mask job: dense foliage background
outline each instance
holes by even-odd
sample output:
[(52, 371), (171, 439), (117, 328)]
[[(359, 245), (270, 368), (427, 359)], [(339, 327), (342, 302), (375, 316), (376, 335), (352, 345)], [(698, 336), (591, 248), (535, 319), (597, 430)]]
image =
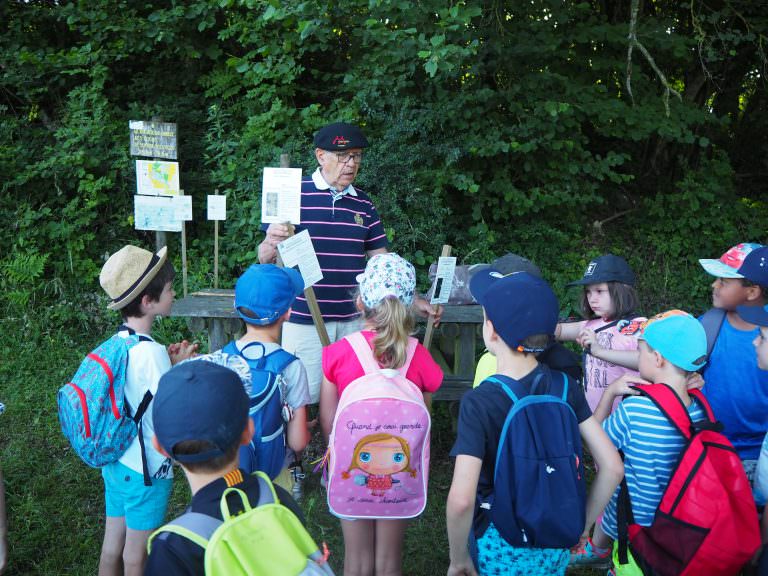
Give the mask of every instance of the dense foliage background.
[(373, 144), (358, 181), (376, 198), (394, 248), (424, 267), (447, 241), (464, 262), (483, 261), (511, 249), (537, 260), (557, 287), (578, 276), (589, 257), (609, 249), (627, 256), (639, 274), (645, 307), (704, 307), (707, 284), (695, 259), (716, 256), (740, 240), (766, 241), (766, 176), (768, 172), (768, 110), (765, 78), (768, 5), (750, 0), (482, 1), (351, 0), (283, 2), (277, 0), (99, 1), (0, 2), (0, 171), (3, 191), (0, 197), (0, 305), (11, 315), (22, 315), (32, 307), (97, 291), (96, 276), (106, 254), (129, 241), (152, 246), (154, 237), (133, 230), (131, 207), (136, 175), (128, 147), (128, 120), (157, 117), (178, 123), (182, 188), (194, 197), (196, 221), (188, 229), (194, 284), (211, 285), (213, 232), (204, 218), (205, 195), (217, 188), (229, 196), (230, 213), (222, 237), (223, 276), (229, 279), (256, 258), (262, 166), (278, 164), (280, 152), (290, 153), (293, 164), (312, 171), (311, 135), (322, 124), (342, 118), (363, 124)]
[[(222, 286), (256, 259), (262, 167), (278, 164), (281, 152), (307, 172), (314, 169), (310, 137), (322, 124), (342, 119), (362, 124), (371, 141), (358, 181), (376, 200), (394, 249), (413, 260), (422, 275), (447, 241), (464, 263), (482, 262), (512, 249), (536, 261), (562, 297), (566, 281), (579, 278), (588, 259), (609, 250), (626, 256), (638, 274), (640, 294), (647, 314), (675, 305), (699, 312), (707, 306), (709, 282), (696, 259), (717, 256), (739, 241), (768, 242), (768, 96), (767, 85), (768, 3), (764, 0), (318, 0), (281, 2), (277, 0), (4, 0), (0, 6), (0, 399), (10, 407), (0, 421), (0, 446), (9, 495), (12, 574), (93, 573), (101, 537), (102, 506), (99, 474), (68, 455), (57, 425), (54, 392), (116, 319), (106, 314), (96, 275), (107, 255), (129, 241), (153, 247), (154, 236), (133, 230), (134, 163), (129, 154), (128, 121), (158, 117), (178, 124), (182, 187), (194, 199), (196, 221), (187, 226), (191, 289), (212, 286), (213, 229), (204, 216), (205, 196), (217, 188), (228, 196), (229, 217), (222, 227)], [(415, 575), (432, 573), (446, 562), (442, 507), (451, 467), (436, 458), (431, 512), (416, 522), (410, 545), (423, 564), (409, 566)], [(188, 334), (183, 323), (165, 320), (158, 327), (159, 341), (170, 342)], [(339, 527), (330, 517), (311, 528), (319, 541)], [(322, 513), (321, 495), (304, 506), (309, 518)], [(179, 235), (168, 234), (174, 260), (179, 263)], [(176, 482), (176, 507), (187, 500), (184, 482)], [(450, 426), (438, 446), (451, 445)], [(563, 314), (571, 313), (569, 299), (563, 299)]]

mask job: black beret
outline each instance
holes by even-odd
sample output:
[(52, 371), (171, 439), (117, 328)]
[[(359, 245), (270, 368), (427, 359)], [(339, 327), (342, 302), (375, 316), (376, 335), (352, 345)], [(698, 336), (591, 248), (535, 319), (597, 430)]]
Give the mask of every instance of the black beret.
[(314, 145), (318, 148), (330, 151), (339, 151), (357, 148), (367, 148), (369, 144), (359, 127), (346, 123), (340, 122), (330, 124), (322, 128), (315, 134), (314, 141)]

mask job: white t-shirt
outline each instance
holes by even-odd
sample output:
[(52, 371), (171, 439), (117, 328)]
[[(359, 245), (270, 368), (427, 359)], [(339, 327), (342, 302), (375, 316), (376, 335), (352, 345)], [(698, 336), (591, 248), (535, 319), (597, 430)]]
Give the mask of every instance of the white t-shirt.
[[(165, 347), (152, 339), (148, 334), (135, 333), (150, 340), (142, 341), (130, 349), (129, 353), (125, 387), (125, 398), (133, 412), (137, 409), (147, 389), (154, 395), (157, 391), (159, 378), (172, 367), (170, 358)], [(171, 460), (156, 451), (152, 445), (154, 430), (152, 419), (152, 404), (151, 401), (142, 419), (144, 443), (150, 477), (162, 479), (173, 477)], [(118, 461), (124, 465), (139, 473), (143, 473), (140, 445), (138, 435)], [(121, 337), (126, 337), (130, 334), (126, 330), (118, 332)]]

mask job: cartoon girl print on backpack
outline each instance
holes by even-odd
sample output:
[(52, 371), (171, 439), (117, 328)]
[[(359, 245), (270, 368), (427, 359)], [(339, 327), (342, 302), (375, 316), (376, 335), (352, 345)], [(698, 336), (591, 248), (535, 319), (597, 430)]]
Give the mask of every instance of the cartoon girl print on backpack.
[(396, 484), (401, 482), (392, 476), (405, 471), (414, 479), (417, 474), (416, 470), (410, 467), (410, 447), (404, 438), (385, 433), (378, 433), (365, 436), (359, 440), (355, 447), (349, 468), (342, 474), (342, 478), (347, 479), (352, 477), (351, 471), (355, 469), (360, 470), (363, 474), (355, 474), (352, 481), (359, 486), (366, 486), (370, 491), (372, 496), (382, 496)]

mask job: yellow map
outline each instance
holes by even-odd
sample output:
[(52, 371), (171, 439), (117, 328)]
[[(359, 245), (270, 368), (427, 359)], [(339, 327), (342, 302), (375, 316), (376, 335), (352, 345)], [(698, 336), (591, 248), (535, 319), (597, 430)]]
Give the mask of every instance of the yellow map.
[(137, 194), (141, 195), (158, 196), (158, 195), (169, 196), (178, 195), (180, 188), (178, 162), (154, 161), (136, 160), (137, 190)]

